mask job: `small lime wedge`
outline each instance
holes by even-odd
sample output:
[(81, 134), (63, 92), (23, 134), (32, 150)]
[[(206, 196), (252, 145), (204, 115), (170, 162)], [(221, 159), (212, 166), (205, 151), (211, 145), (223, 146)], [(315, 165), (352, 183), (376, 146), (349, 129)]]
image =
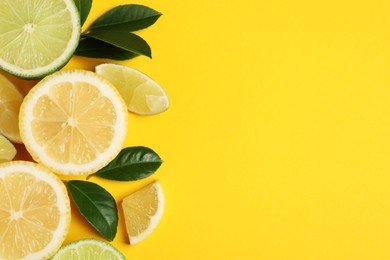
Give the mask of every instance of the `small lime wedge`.
[(169, 108), (169, 101), (167, 95), (162, 87), (156, 82), (146, 75), (135, 69), (126, 66), (115, 64), (107, 63), (98, 65), (95, 69), (96, 73), (102, 76), (112, 83), (117, 88), (128, 107), (128, 110), (136, 114), (145, 115), (154, 115), (163, 112)]
[(4, 136), (0, 135), (0, 163), (10, 161), (14, 158), (17, 152), (16, 149), (12, 143), (7, 139)]

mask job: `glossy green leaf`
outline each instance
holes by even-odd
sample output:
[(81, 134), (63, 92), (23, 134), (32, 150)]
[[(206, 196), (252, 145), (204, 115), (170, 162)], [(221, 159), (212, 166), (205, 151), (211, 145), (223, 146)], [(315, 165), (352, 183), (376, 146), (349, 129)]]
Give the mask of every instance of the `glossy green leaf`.
[(102, 178), (119, 181), (132, 181), (142, 179), (147, 177), (151, 175), (159, 168), (162, 163), (161, 158), (152, 149), (145, 147), (140, 146), (138, 147), (129, 147), (124, 149), (119, 153), (117, 157), (106, 166), (97, 172), (89, 176), (89, 177), (94, 175)]
[(112, 195), (99, 185), (91, 182), (78, 180), (73, 180), (65, 182), (73, 200), (82, 216), (105, 238), (110, 241), (112, 241), (116, 235), (118, 223), (118, 212), (116, 203)]
[(95, 22), (93, 22), (89, 29), (90, 31), (103, 30), (115, 30), (126, 31), (130, 32), (146, 28), (154, 24), (157, 20), (162, 14), (155, 10), (146, 6), (133, 4), (124, 5), (118, 6), (110, 10), (97, 19)]
[(83, 25), (87, 18), (90, 12), (92, 4), (92, 0), (74, 0), (76, 6), (77, 6), (80, 16), (80, 22), (81, 26)]
[(138, 54), (128, 51), (107, 43), (101, 41), (93, 38), (85, 38), (80, 41), (78, 46), (74, 54), (80, 56), (92, 58), (96, 58), (116, 60), (126, 60), (134, 58), (138, 56)]
[(114, 30), (110, 31), (101, 30), (97, 31), (91, 31), (82, 35), (85, 37), (93, 38), (104, 42), (117, 47), (140, 55), (144, 55), (151, 58), (151, 49), (147, 42), (140, 37), (127, 31)]

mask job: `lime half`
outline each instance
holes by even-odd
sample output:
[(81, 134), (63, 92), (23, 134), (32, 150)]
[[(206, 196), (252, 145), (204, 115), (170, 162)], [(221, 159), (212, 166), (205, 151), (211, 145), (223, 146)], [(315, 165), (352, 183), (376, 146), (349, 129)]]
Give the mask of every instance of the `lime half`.
[(54, 260), (66, 260), (70, 259), (91, 260), (108, 260), (106, 259), (114, 260), (125, 259), (124, 255), (115, 248), (110, 244), (106, 242), (99, 240), (91, 238), (86, 238), (73, 242), (62, 247), (59, 250), (51, 259)]
[(79, 14), (73, 0), (2, 0), (0, 4), (0, 68), (12, 74), (22, 78), (40, 78), (58, 70), (65, 65), (72, 56), (78, 44), (81, 30), (80, 27)]

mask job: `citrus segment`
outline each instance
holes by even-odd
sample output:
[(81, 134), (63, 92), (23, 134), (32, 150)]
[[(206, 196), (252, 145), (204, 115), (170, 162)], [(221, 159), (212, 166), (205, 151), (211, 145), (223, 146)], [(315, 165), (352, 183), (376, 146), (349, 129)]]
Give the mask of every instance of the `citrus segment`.
[(161, 113), (168, 109), (169, 105), (169, 100), (163, 88), (156, 82), (146, 75), (132, 68), (126, 66), (115, 64), (107, 63), (96, 66), (95, 72), (109, 80), (119, 91), (128, 107), (128, 110), (134, 113), (144, 115), (151, 115)]
[(41, 259), (48, 258), (56, 252), (63, 242), (67, 234), (70, 223), (70, 205), (65, 186), (56, 176), (44, 168), (35, 163), (20, 161), (2, 163), (0, 166), (0, 259)]
[(155, 181), (123, 199), (122, 205), (124, 214), (127, 233), (129, 238), (130, 244), (134, 245), (140, 242), (150, 235), (157, 226), (162, 216), (164, 208), (164, 195), (159, 181)]
[(60, 249), (51, 259), (54, 260), (82, 259), (104, 260), (110, 259), (111, 260), (124, 260), (125, 258), (123, 254), (121, 253), (109, 243), (100, 240), (89, 238), (83, 239), (73, 242), (62, 247)]
[(10, 161), (14, 158), (17, 152), (13, 144), (7, 139), (4, 136), (0, 135), (0, 163)]
[(21, 143), (21, 141), (18, 124), (18, 117), (20, 106), (22, 102), (23, 98), (22, 94), (18, 91), (14, 84), (9, 81), (6, 77), (0, 74), (0, 133), (6, 136), (10, 140), (17, 143)]
[(80, 175), (95, 172), (110, 162), (121, 150), (127, 131), (127, 114), (126, 107), (118, 92), (109, 82), (92, 72), (80, 70), (57, 72), (45, 78), (32, 89), (23, 101), (20, 112), (20, 124), (21, 136), (28, 150), (34, 159), (57, 173), (67, 175)]
[(80, 33), (80, 23), (77, 8), (72, 0), (5, 0), (0, 2), (0, 21), (2, 25), (0, 29), (0, 67), (4, 70), (10, 73), (23, 78), (39, 78), (61, 68), (71, 57), (78, 44)]

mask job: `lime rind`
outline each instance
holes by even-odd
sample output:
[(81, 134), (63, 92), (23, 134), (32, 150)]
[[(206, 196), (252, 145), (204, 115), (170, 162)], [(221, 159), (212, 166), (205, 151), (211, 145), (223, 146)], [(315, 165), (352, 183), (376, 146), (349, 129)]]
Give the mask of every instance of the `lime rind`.
[[(0, 32), (0, 68), (9, 73), (19, 77), (28, 79), (41, 78), (49, 74), (62, 68), (69, 61), (78, 45), (81, 29), (79, 14), (78, 10), (73, 0), (40, 1), (30, 0), (22, 2), (20, 1), (1, 1), (0, 6), (0, 21), (4, 25)], [(57, 50), (51, 51), (58, 45), (62, 46)], [(63, 22), (69, 18), (72, 23)], [(63, 5), (60, 10), (56, 5)], [(56, 21), (51, 24), (49, 20)], [(67, 25), (72, 24), (70, 29)], [(8, 18), (12, 13), (12, 17)], [(65, 35), (69, 36), (64, 38)]]

